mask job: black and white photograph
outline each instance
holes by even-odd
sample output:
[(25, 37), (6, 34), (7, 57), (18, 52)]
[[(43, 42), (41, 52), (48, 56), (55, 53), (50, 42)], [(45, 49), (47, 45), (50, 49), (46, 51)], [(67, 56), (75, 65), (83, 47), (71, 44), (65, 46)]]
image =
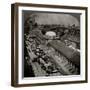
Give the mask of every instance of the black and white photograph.
[(44, 77), (54, 76), (58, 76), (75, 75), (79, 75), (80, 73), (80, 14), (70, 13), (58, 13), (42, 12), (26, 11), (22, 11), (23, 15), (24, 33), (24, 77), (39, 77), (46, 76)]
[(87, 82), (87, 7), (64, 6), (54, 5), (31, 4), (17, 3), (13, 5), (12, 6), (12, 61), (11, 65), (12, 79), (12, 85), (17, 87), (18, 86), (26, 86), (33, 85), (31, 86), (42, 85), (52, 85), (56, 84), (83, 83)]

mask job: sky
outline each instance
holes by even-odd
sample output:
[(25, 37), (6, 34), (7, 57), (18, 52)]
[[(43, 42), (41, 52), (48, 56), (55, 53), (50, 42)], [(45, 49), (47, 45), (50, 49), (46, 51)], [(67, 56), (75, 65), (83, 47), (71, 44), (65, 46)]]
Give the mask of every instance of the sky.
[(29, 17), (31, 16), (29, 15), (35, 15), (35, 22), (37, 22), (39, 24), (56, 24), (67, 25), (71, 25), (75, 24), (77, 26), (81, 25), (80, 24), (80, 14), (76, 14), (66, 13), (43, 13), (37, 12), (25, 11), (24, 13), (24, 17), (25, 19)]

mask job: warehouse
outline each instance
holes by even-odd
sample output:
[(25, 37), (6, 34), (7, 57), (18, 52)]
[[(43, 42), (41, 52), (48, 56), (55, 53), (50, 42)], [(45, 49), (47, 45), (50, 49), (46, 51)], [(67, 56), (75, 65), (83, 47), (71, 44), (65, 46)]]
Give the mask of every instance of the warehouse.
[(55, 49), (59, 52), (63, 54), (61, 55), (64, 55), (69, 61), (70, 59), (70, 63), (71, 62), (77, 66), (78, 67), (80, 67), (80, 53), (72, 49), (67, 47), (64, 43), (60, 41), (55, 40), (50, 42), (49, 41), (48, 46), (49, 46), (53, 47)]

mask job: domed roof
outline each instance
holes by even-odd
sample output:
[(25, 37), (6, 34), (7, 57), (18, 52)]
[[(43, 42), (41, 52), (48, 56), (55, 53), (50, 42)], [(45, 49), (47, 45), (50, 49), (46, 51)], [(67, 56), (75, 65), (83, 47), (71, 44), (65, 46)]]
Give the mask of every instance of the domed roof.
[(47, 31), (45, 35), (48, 36), (53, 36), (51, 37), (56, 36), (56, 33), (52, 31), (48, 31), (48, 33)]

